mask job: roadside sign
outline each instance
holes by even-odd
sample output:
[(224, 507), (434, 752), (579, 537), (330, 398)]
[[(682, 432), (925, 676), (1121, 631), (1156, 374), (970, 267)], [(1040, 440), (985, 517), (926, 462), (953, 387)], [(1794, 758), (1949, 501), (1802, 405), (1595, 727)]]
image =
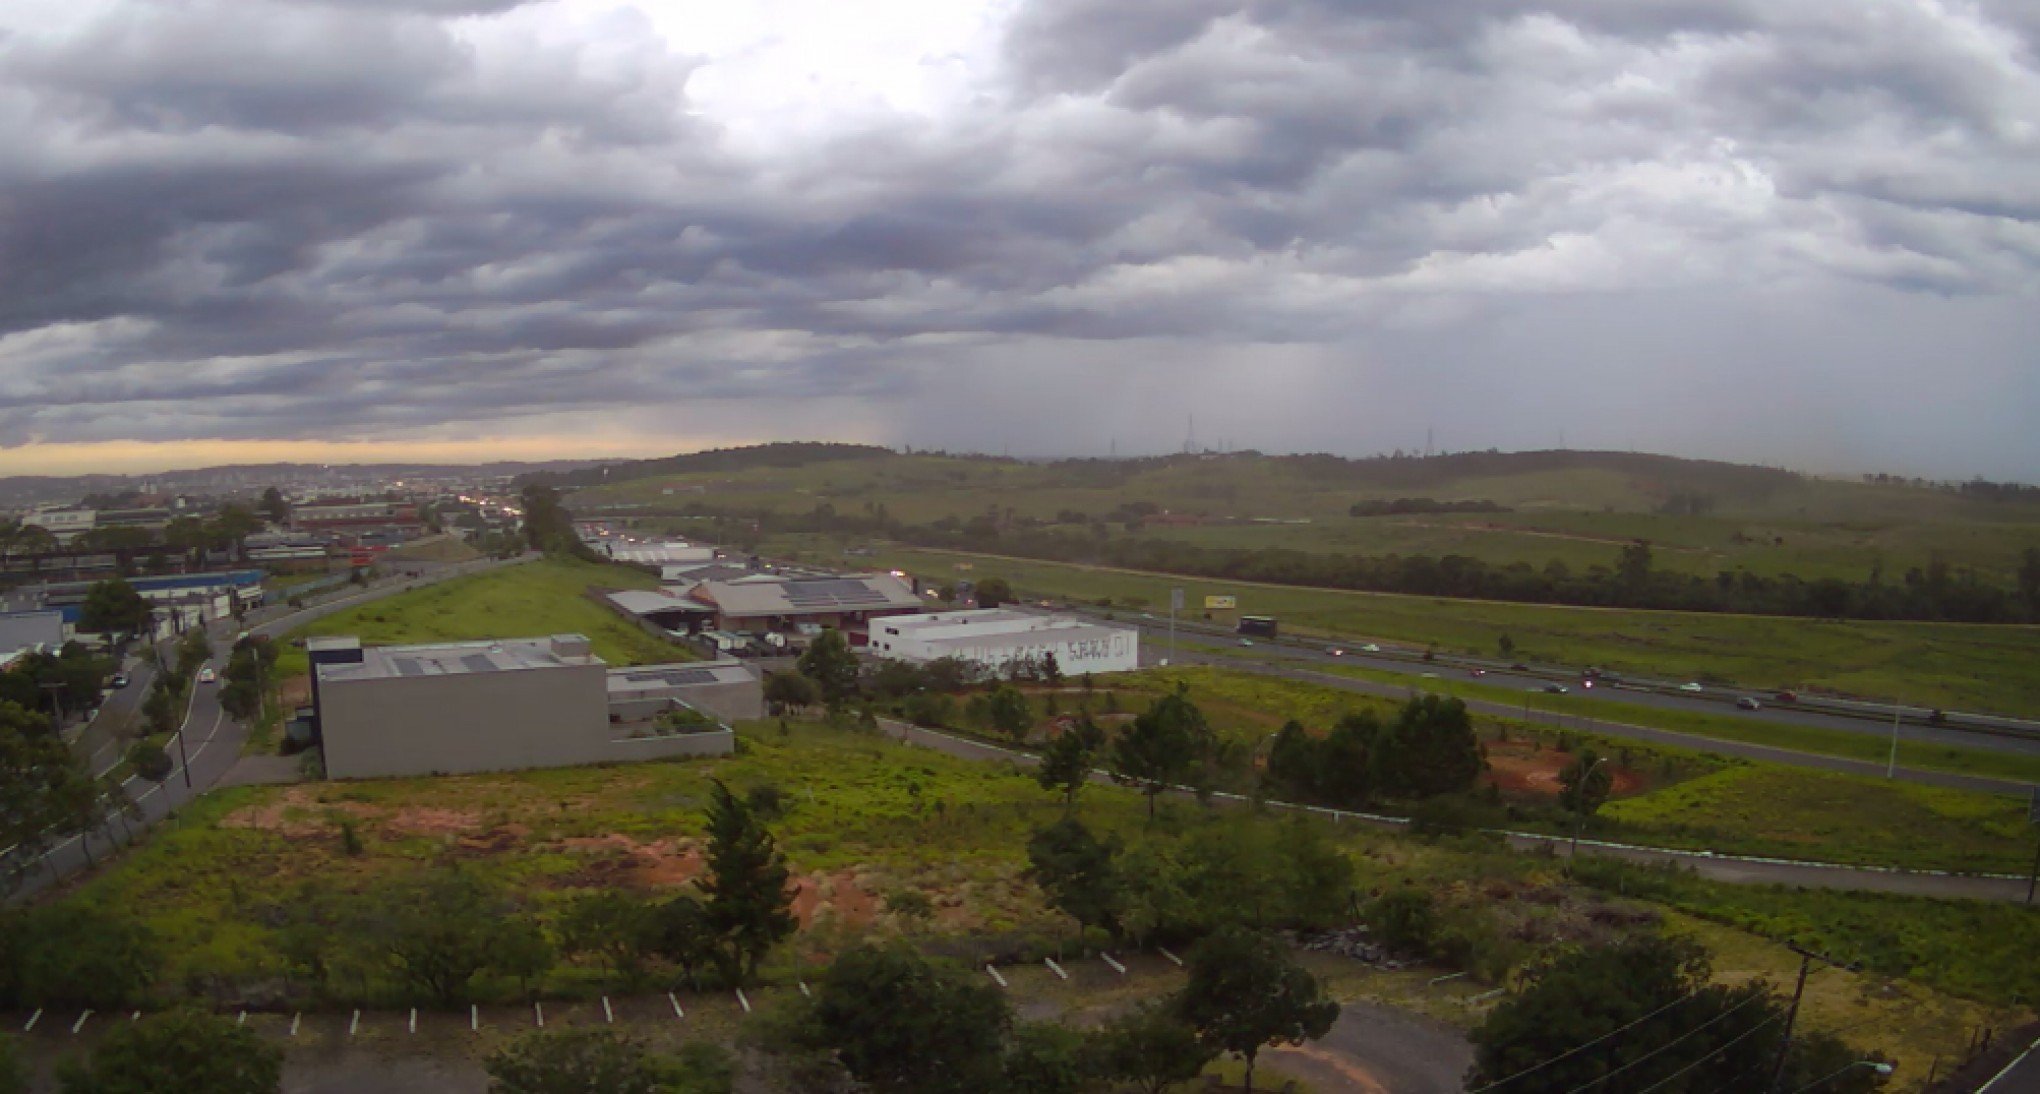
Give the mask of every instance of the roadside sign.
[(1171, 589), (1171, 611), (1179, 611), (1183, 610), (1185, 602), (1184, 590), (1180, 587), (1176, 587)]
[(1237, 608), (1237, 597), (1228, 595), (1209, 595), (1204, 598), (1205, 608), (1211, 610), (1228, 610)]

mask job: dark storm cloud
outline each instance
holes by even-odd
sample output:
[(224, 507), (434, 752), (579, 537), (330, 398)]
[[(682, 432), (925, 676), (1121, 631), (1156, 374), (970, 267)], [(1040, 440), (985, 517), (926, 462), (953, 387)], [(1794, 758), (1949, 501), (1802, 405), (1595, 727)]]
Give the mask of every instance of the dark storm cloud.
[[(382, 436), (730, 400), (768, 407), (825, 395), (884, 400), (898, 437), (981, 413), (1040, 422), (1050, 383), (1018, 384), (994, 411), (961, 387), (974, 362), (1001, 361), (1002, 377), (1119, 370), (1147, 385), (1280, 359), (1322, 390), (1285, 393), (1315, 407), (1423, 406), (1466, 387), (1483, 351), (1521, 363), (1523, 384), (1579, 391), (1578, 378), (1638, 364), (1587, 333), (1597, 313), (1622, 330), (1647, 298), (1700, 328), (1745, 306), (1743, 293), (1804, 303), (1790, 337), (1758, 371), (1812, 394), (1834, 377), (1802, 364), (1823, 330), (1873, 299), (1968, 300), (2017, 316), (2040, 284), (2040, 16), (2013, 0), (1942, 8), (1900, 0), (1383, 0), (1024, 0), (969, 98), (931, 116), (869, 116), (760, 146), (694, 109), (689, 80), (727, 59), (687, 55), (628, 9), (567, 16), (555, 5), (463, 0), (118, 0), (62, 33), (22, 24), (0, 34), (0, 444), (29, 439)], [(1922, 367), (1887, 340), (1847, 350), (1872, 387)], [(2025, 437), (1968, 437), (1979, 461), (2040, 472), (2040, 454)], [(2027, 358), (2018, 338), (1967, 344), (1977, 376)], [(1568, 323), (1527, 323), (1562, 299)], [(1607, 412), (1649, 419), (1608, 394)]]

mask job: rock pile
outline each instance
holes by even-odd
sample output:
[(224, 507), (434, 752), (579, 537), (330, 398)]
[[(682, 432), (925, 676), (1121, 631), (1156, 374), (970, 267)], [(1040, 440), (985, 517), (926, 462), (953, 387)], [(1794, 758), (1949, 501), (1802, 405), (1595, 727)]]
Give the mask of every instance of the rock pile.
[(1338, 930), (1300, 934), (1293, 938), (1294, 944), (1308, 951), (1338, 954), (1383, 970), (1397, 970), (1408, 964), (1368, 937), (1368, 928), (1362, 925)]

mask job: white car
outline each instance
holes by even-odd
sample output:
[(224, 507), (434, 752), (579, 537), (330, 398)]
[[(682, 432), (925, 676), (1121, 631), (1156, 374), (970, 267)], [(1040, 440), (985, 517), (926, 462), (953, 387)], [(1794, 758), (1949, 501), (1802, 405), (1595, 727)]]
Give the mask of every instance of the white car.
[(1363, 652), (1370, 653), (1381, 653), (1381, 648), (1377, 644), (1369, 643), (1360, 647)]
[(201, 684), (210, 684), (215, 682), (217, 678), (215, 670), (210, 667), (203, 667), (197, 675), (197, 682)]
[(1698, 693), (1704, 690), (1701, 684), (1694, 682), (1689, 682), (1678, 686), (1680, 691), (1694, 693)]

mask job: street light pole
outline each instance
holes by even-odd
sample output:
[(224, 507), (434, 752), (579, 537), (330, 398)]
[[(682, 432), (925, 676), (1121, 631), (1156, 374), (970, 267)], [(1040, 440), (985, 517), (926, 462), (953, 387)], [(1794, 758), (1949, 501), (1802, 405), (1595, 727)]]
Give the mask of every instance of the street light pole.
[(1598, 757), (1583, 773), (1575, 789), (1575, 802), (1577, 821), (1569, 849), (1569, 870), (1571, 860), (1576, 859), (1578, 842), (1582, 834), (1587, 813), (1585, 806), (1585, 798), (1587, 787), (1593, 773), (1599, 766), (1607, 761), (1608, 757)]
[(1887, 779), (1894, 778), (1899, 739), (1899, 733), (1902, 708), (1894, 701), (1894, 711), (1889, 756), (1887, 767)]

